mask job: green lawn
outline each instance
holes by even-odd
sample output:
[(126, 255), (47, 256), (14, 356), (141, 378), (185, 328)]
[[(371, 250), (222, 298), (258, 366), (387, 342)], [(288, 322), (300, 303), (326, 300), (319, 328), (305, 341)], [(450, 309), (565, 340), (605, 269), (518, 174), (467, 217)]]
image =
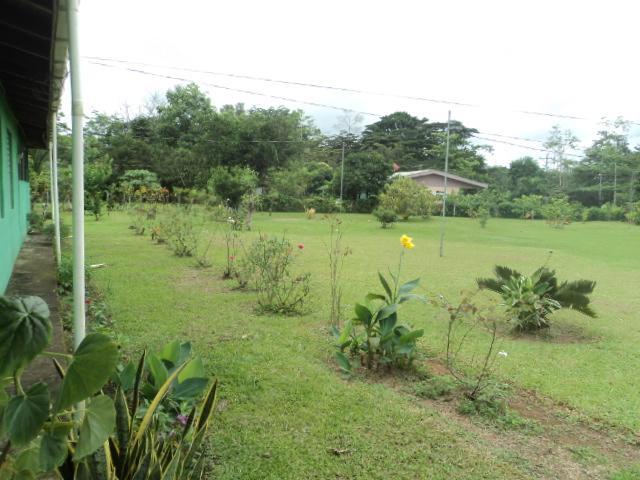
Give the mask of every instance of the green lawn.
[[(327, 331), (329, 299), (327, 254), (328, 223), (320, 218), (308, 221), (303, 214), (258, 214), (249, 237), (259, 232), (282, 234), (305, 247), (297, 266), (312, 273), (313, 288), (309, 314), (297, 318), (255, 315), (252, 294), (232, 289), (221, 277), (225, 254), (221, 227), (209, 223), (206, 230), (218, 238), (212, 250), (213, 267), (205, 270), (193, 268), (193, 260), (174, 257), (167, 249), (131, 232), (127, 215), (118, 212), (98, 222), (86, 218), (87, 263), (107, 263), (109, 267), (94, 271), (95, 282), (106, 294), (126, 351), (161, 345), (172, 339), (191, 339), (203, 357), (210, 373), (220, 379), (223, 398), (213, 441), (217, 478), (319, 478), (531, 478), (526, 466), (410, 396), (382, 384), (342, 378), (331, 362), (331, 343)], [(428, 295), (445, 294), (452, 302), (459, 299), (461, 290), (474, 288), (476, 277), (490, 275), (494, 263), (506, 264), (527, 272), (543, 264), (552, 250), (551, 265), (562, 279), (588, 278), (599, 282), (592, 300), (599, 317), (594, 320), (569, 311), (554, 315), (555, 341), (506, 338), (502, 347), (510, 355), (501, 361), (498, 376), (576, 408), (579, 413), (636, 430), (640, 429), (640, 326), (636, 312), (640, 309), (640, 228), (618, 223), (573, 224), (563, 229), (554, 229), (541, 222), (491, 219), (485, 229), (470, 219), (448, 219), (445, 258), (438, 257), (439, 220), (407, 222), (385, 231), (368, 215), (344, 215), (343, 233), (354, 254), (346, 258), (344, 299), (349, 309), (371, 289), (378, 289), (376, 272), (397, 264), (400, 234), (413, 236), (416, 247), (405, 255), (404, 279), (422, 276), (422, 291)], [(402, 319), (426, 331), (420, 346), (434, 355), (443, 352), (445, 319), (434, 307), (416, 304), (406, 306)]]

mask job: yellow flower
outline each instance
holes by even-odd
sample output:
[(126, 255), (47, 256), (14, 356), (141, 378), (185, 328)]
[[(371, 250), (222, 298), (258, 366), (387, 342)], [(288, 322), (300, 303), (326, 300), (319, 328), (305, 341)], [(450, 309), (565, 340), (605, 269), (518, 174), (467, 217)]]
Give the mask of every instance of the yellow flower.
[(415, 245), (414, 246), (413, 240), (412, 238), (406, 235), (402, 235), (400, 238), (400, 242), (403, 247), (407, 249), (413, 249)]

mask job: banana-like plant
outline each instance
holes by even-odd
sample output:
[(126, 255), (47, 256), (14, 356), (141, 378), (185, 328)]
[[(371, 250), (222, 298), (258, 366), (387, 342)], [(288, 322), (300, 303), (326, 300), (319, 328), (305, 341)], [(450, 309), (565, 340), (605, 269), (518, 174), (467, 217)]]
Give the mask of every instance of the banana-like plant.
[(398, 310), (403, 303), (413, 299), (424, 300), (422, 296), (411, 293), (419, 284), (419, 279), (415, 279), (402, 284), (399, 283), (399, 275), (390, 274), (393, 281), (389, 281), (379, 272), (378, 278), (385, 293), (368, 293), (363, 304), (355, 303), (355, 318), (346, 322), (343, 329), (339, 331), (334, 325), (333, 332), (336, 342), (337, 351), (335, 357), (342, 370), (346, 372), (352, 372), (352, 363), (344, 352), (348, 349), (352, 356), (360, 355), (362, 364), (370, 369), (377, 365), (408, 367), (413, 361), (416, 354), (416, 340), (425, 334), (423, 329), (411, 330), (408, 326), (398, 323)]
[(508, 314), (513, 322), (515, 330), (535, 330), (550, 327), (548, 316), (555, 311), (562, 308), (572, 309), (590, 317), (595, 317), (597, 313), (591, 308), (589, 295), (595, 290), (596, 282), (589, 280), (565, 281), (561, 283), (557, 279), (555, 271), (543, 266), (539, 268), (530, 276), (523, 275), (517, 271), (505, 266), (495, 266), (495, 278), (478, 278), (477, 283), (479, 288), (493, 291), (501, 295)]

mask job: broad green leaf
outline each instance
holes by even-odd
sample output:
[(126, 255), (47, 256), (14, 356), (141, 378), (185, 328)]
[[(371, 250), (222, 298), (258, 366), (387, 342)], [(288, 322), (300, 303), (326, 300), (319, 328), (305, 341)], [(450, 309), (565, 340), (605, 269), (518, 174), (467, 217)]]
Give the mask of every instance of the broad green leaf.
[(407, 355), (414, 351), (415, 347), (413, 343), (408, 343), (400, 345), (396, 349), (396, 353), (400, 354)]
[(413, 342), (418, 338), (422, 337), (424, 334), (424, 330), (422, 329), (418, 329), (420, 330), (415, 330), (408, 333), (402, 335), (399, 340), (403, 343)]
[(39, 456), (40, 466), (44, 472), (49, 472), (63, 463), (68, 453), (68, 436), (71, 429), (71, 424), (55, 424), (50, 428), (46, 429), (41, 439)]
[(405, 283), (399, 287), (398, 294), (400, 295), (404, 295), (410, 292), (416, 288), (419, 284), (421, 278), (417, 278), (415, 279)]
[(342, 352), (336, 352), (335, 355), (336, 360), (338, 364), (343, 371), (347, 373), (351, 373), (352, 369), (352, 366), (350, 361), (346, 355)]
[(201, 378), (205, 376), (204, 367), (201, 358), (197, 356), (187, 363), (183, 370), (180, 373), (178, 377), (178, 382), (181, 383), (185, 380), (189, 378)]
[(16, 457), (14, 468), (18, 473), (13, 478), (13, 480), (22, 479), (36, 479), (40, 469), (39, 466), (39, 460), (38, 445), (35, 443), (31, 443), (28, 447), (22, 450)]
[(385, 319), (397, 312), (399, 305), (395, 303), (386, 306), (379, 310), (377, 314), (377, 320), (380, 321)]
[(164, 361), (170, 362), (174, 366), (176, 365), (180, 357), (180, 352), (181, 346), (179, 341), (175, 340), (164, 347), (160, 353), (160, 358)]
[(347, 320), (344, 325), (342, 332), (339, 335), (337, 339), (337, 345), (341, 345), (345, 344), (348, 340), (353, 330), (353, 323), (351, 320)]
[(136, 373), (136, 367), (133, 362), (129, 362), (118, 375), (119, 383), (124, 391), (128, 391), (132, 389), (134, 385)]
[(3, 417), (3, 427), (14, 445), (19, 446), (24, 445), (37, 437), (49, 416), (50, 398), (49, 392), (46, 385), (42, 383), (37, 383), (27, 390), (24, 395), (17, 395), (11, 399), (6, 408)]
[(75, 353), (64, 378), (55, 410), (60, 411), (91, 396), (103, 386), (115, 370), (118, 358), (118, 348), (106, 335), (95, 333), (87, 336), (78, 347)]
[(385, 336), (392, 333), (397, 321), (397, 316), (394, 312), (388, 316), (380, 321), (380, 330), (381, 336)]
[(75, 465), (75, 470), (73, 478), (75, 480), (94, 480), (93, 475), (87, 462), (76, 462)]
[(174, 386), (171, 396), (175, 399), (182, 400), (192, 399), (198, 396), (205, 390), (208, 383), (208, 378), (203, 378), (191, 377), (193, 378), (188, 378)]
[(332, 325), (330, 331), (331, 329), (331, 333), (335, 339), (339, 338), (341, 334), (340, 335), (340, 330), (334, 325)]
[(390, 287), (387, 281), (384, 277), (379, 271), (378, 273), (380, 282), (388, 296), (388, 298), (391, 302), (393, 295)]
[(9, 403), (10, 398), (6, 390), (7, 386), (7, 384), (0, 381), (0, 408), (5, 406)]
[(11, 298), (0, 296), (0, 377), (11, 375), (18, 369), (27, 364), (41, 352), (50, 342), (52, 331), (49, 308), (41, 298), (33, 296)]
[(147, 357), (147, 365), (151, 374), (153, 378), (153, 383), (156, 388), (159, 388), (166, 380), (169, 374), (167, 369), (161, 360), (153, 353), (149, 353)]
[(415, 294), (412, 294), (408, 293), (410, 294), (401, 295), (398, 299), (398, 303), (403, 303), (410, 300), (417, 300), (422, 302), (426, 302), (426, 298), (424, 296)]
[(367, 301), (378, 300), (386, 301), (388, 299), (384, 296), (379, 294), (374, 293), (370, 293), (365, 296), (365, 297)]
[(145, 435), (147, 430), (153, 419), (155, 413), (162, 400), (167, 393), (173, 382), (176, 379), (180, 372), (182, 367), (178, 367), (161, 386), (149, 406), (139, 426), (134, 439), (134, 444), (139, 445)]
[(88, 401), (82, 424), (79, 430), (78, 441), (73, 459), (77, 461), (96, 451), (109, 437), (114, 430), (116, 413), (113, 401), (105, 395), (98, 395)]
[(355, 312), (358, 320), (366, 325), (370, 325), (372, 318), (372, 312), (365, 306), (356, 302), (355, 308)]
[(177, 363), (179, 365), (183, 363), (191, 357), (192, 347), (191, 343), (189, 342), (184, 342), (180, 344), (180, 354), (178, 358)]

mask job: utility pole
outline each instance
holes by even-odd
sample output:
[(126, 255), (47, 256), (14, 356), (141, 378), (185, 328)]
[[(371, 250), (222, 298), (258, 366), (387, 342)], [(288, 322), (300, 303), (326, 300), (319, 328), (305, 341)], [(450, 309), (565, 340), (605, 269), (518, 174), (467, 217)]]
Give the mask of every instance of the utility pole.
[(449, 109), (448, 113), (447, 128), (446, 142), (445, 157), (445, 167), (444, 188), (442, 206), (441, 234), (440, 239), (440, 252), (439, 250), (440, 257), (444, 257), (444, 245), (445, 229), (446, 207), (447, 190), (448, 180), (448, 166), (449, 156), (450, 134), (451, 111)]
[(345, 150), (345, 144), (343, 139), (342, 143), (341, 158), (341, 167), (340, 188), (340, 201), (342, 205), (343, 196), (344, 172)]
[(599, 180), (599, 197), (598, 195), (599, 201), (599, 206), (602, 206), (602, 182), (603, 174), (601, 173), (598, 174)]
[(617, 205), (617, 162), (618, 161), (614, 162), (614, 185), (613, 198), (613, 202), (614, 206)]

